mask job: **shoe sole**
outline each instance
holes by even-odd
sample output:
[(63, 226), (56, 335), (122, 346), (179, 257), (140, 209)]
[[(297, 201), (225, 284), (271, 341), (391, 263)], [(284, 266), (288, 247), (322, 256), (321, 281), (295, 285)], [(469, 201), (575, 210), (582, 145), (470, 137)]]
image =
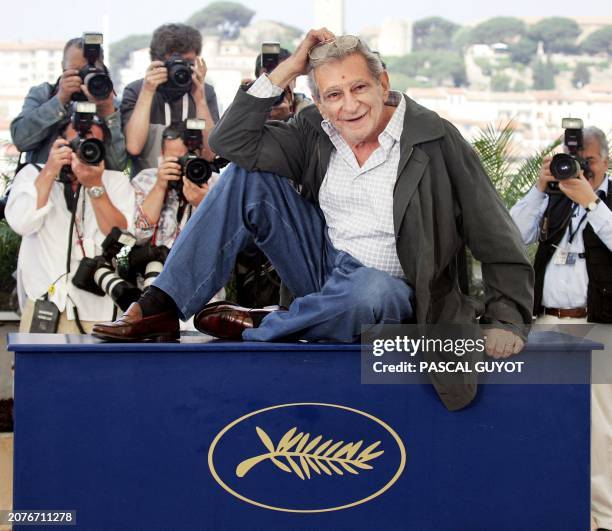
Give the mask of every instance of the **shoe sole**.
[(107, 342), (124, 343), (151, 342), (175, 342), (180, 341), (180, 332), (164, 334), (149, 334), (137, 338), (133, 338), (113, 336), (92, 332), (92, 336)]

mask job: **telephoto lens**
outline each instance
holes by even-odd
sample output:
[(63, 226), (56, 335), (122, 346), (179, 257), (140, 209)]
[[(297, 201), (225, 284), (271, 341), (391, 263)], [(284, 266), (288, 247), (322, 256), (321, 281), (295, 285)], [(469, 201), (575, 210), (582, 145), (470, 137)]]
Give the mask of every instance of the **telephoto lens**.
[(94, 281), (113, 301), (122, 311), (126, 311), (131, 304), (139, 299), (141, 292), (138, 288), (120, 277), (116, 274), (113, 267), (109, 264), (103, 264), (98, 268), (94, 274)]

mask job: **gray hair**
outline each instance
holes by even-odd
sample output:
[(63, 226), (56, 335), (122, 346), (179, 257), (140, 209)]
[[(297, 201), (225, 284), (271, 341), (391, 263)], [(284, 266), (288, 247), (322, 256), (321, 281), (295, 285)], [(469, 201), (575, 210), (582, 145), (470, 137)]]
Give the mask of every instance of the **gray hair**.
[(600, 129), (594, 126), (590, 126), (583, 129), (583, 141), (585, 144), (588, 142), (596, 141), (600, 148), (600, 155), (603, 160), (608, 159), (609, 155), (609, 147), (607, 139), (605, 133)]
[(366, 61), (368, 70), (373, 79), (378, 80), (380, 76), (385, 69), (379, 55), (371, 50), (361, 39), (358, 39), (358, 43), (356, 47), (345, 49), (335, 46), (331, 46), (327, 47), (325, 56), (315, 60), (309, 59), (308, 83), (313, 97), (316, 101), (320, 101), (320, 93), (314, 77), (314, 72), (316, 68), (329, 63), (342, 60), (351, 55), (356, 54), (362, 55)]

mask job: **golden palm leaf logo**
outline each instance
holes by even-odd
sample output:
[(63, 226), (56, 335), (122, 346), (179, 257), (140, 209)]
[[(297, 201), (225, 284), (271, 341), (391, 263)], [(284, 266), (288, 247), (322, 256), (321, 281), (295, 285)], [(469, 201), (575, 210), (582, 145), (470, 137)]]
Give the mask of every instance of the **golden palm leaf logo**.
[(297, 428), (293, 427), (283, 435), (278, 444), (274, 446), (272, 440), (264, 430), (257, 426), (255, 430), (268, 452), (245, 460), (236, 467), (236, 473), (237, 477), (243, 477), (256, 465), (266, 460), (270, 460), (275, 466), (287, 473), (294, 473), (302, 480), (311, 479), (311, 470), (319, 475), (323, 473), (329, 476), (334, 474), (343, 475), (345, 471), (355, 475), (359, 474), (359, 470), (370, 470), (374, 467), (367, 463), (382, 455), (384, 450), (373, 451), (380, 445), (380, 441), (375, 442), (360, 451), (363, 445), (363, 441), (353, 442), (335, 441), (328, 439), (324, 443), (321, 435), (311, 439), (309, 433), (297, 432)]

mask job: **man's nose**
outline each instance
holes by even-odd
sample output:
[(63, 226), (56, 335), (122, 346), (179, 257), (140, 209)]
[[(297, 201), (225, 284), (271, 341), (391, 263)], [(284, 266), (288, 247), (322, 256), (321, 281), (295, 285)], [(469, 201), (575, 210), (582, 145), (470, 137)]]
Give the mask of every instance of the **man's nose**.
[(358, 99), (349, 91), (345, 95), (343, 104), (344, 110), (347, 114), (348, 113), (354, 112), (358, 110), (360, 103)]

